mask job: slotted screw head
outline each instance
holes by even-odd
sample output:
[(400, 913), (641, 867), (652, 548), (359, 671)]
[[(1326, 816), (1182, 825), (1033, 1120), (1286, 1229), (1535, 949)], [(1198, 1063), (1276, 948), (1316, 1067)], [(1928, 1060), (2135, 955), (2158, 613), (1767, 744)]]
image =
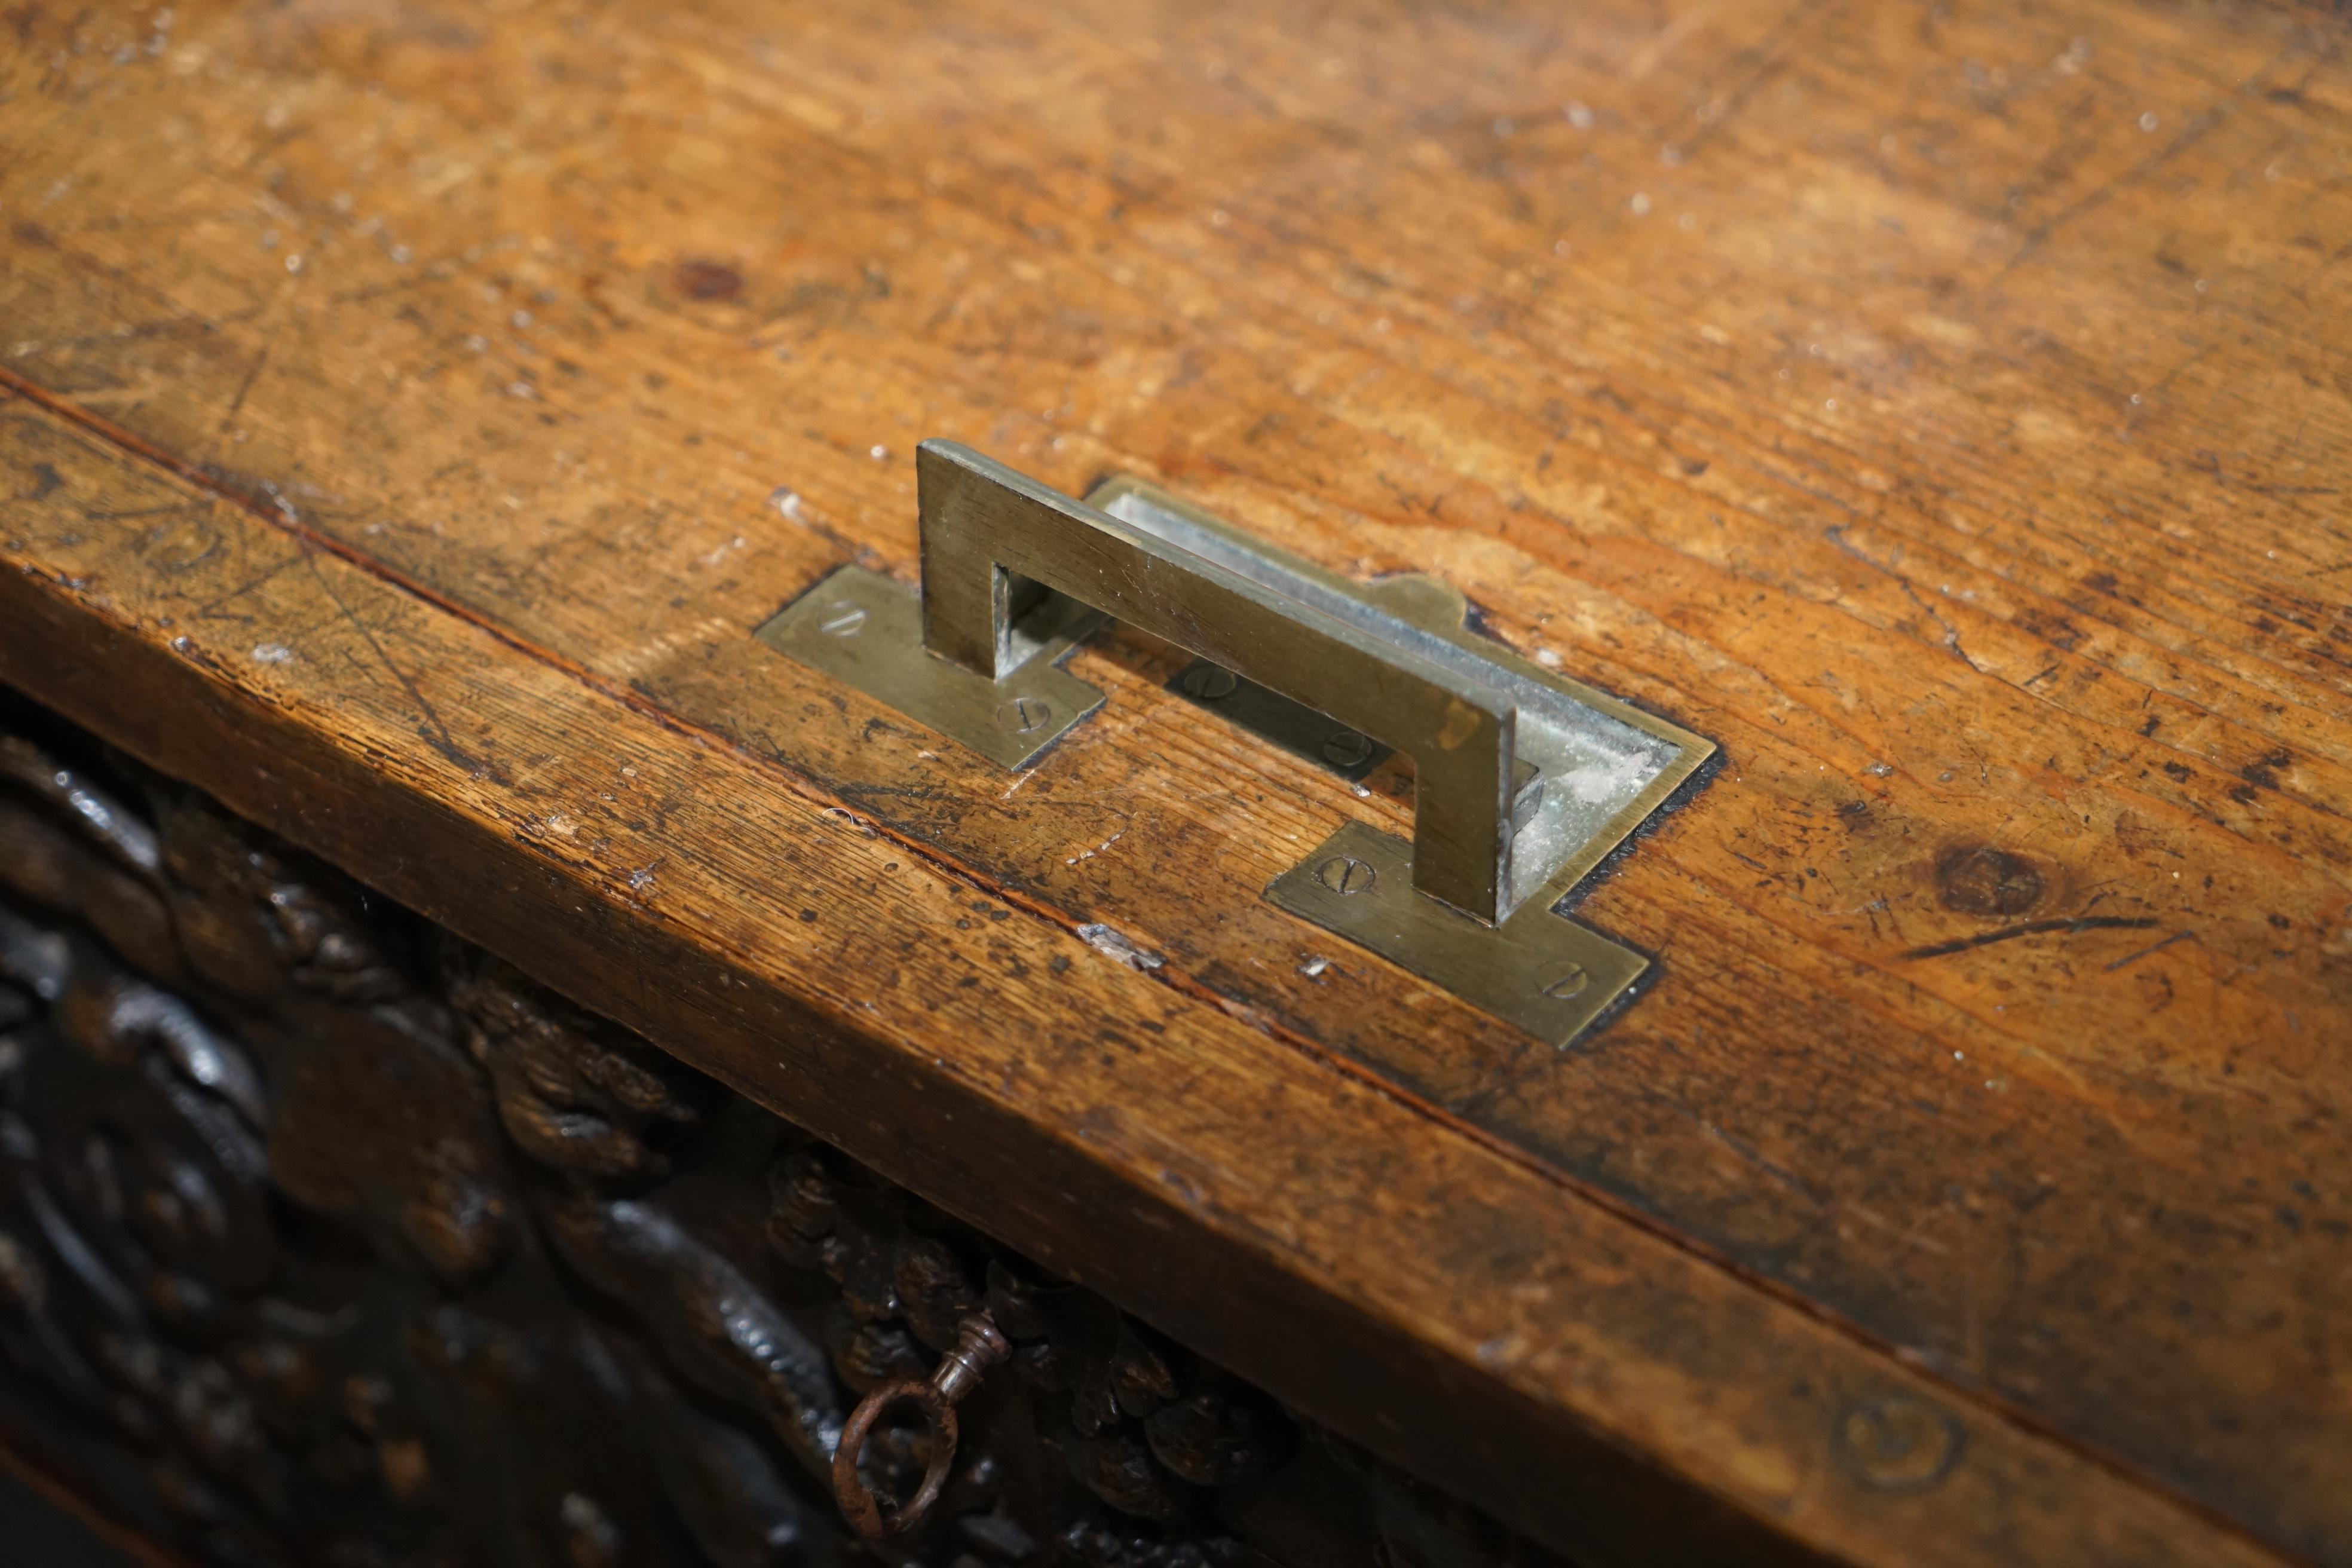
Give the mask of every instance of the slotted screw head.
[(1580, 965), (1569, 964), (1565, 971), (1543, 988), (1543, 994), (1556, 1000), (1570, 1000), (1582, 993), (1590, 984), (1590, 976)]
[(1334, 892), (1347, 897), (1370, 891), (1376, 879), (1375, 868), (1368, 863), (1351, 857), (1336, 856), (1325, 861), (1318, 869), (1317, 875), (1321, 883)]
[(847, 638), (857, 635), (867, 622), (868, 613), (865, 607), (850, 601), (841, 601), (828, 607), (817, 622), (818, 629), (825, 635), (839, 638)]
[(1181, 688), (1186, 694), (1197, 700), (1214, 700), (1228, 696), (1237, 689), (1237, 679), (1232, 671), (1218, 666), (1202, 663), (1187, 669), (1181, 679)]
[(1052, 722), (1052, 710), (1048, 703), (1035, 697), (1023, 696), (1005, 702), (995, 710), (994, 719), (999, 728), (1013, 733), (1029, 734), (1045, 729)]

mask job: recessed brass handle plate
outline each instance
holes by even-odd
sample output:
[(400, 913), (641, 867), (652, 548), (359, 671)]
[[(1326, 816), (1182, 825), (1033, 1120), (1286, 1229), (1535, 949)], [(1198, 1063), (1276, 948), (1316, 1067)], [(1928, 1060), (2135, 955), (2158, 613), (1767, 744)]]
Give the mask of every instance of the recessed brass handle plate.
[(1412, 888), (1409, 843), (1362, 823), (1350, 820), (1305, 859), (1268, 885), (1265, 896), (1276, 906), (1355, 942), (1548, 1043), (1565, 1045), (1625, 994), (1650, 967), (1647, 956), (1547, 907), (1526, 907), (1497, 926), (1479, 925)]
[(1048, 602), (1022, 625), (1026, 655), (1003, 680), (992, 681), (923, 651), (918, 592), (877, 573), (845, 565), (756, 630), (755, 637), (783, 654), (820, 669), (1010, 770), (1029, 767), (1062, 735), (1103, 705), (1103, 691), (1063, 669), (1062, 663), (1082, 637), (1103, 624), (1104, 616), (1066, 598)]
[(1010, 768), (1026, 767), (1102, 703), (1102, 692), (1061, 667), (1069, 651), (1108, 614), (1200, 655), (1177, 685), (1204, 707), (1252, 696), (1235, 715), (1344, 773), (1361, 773), (1389, 747), (1413, 760), (1416, 829), (1412, 844), (1352, 822), (1265, 889), (1269, 900), (1555, 1044), (1564, 1044), (1641, 977), (1649, 960), (1552, 910), (1572, 886), (1706, 762), (1713, 743), (1514, 655), (1466, 628), (1461, 595), (1425, 576), (1360, 584), (1266, 544), (1149, 486), (1115, 479), (1077, 502), (959, 445), (929, 441), (918, 450), (923, 590), (856, 568), (841, 568), (758, 630), (759, 638)]

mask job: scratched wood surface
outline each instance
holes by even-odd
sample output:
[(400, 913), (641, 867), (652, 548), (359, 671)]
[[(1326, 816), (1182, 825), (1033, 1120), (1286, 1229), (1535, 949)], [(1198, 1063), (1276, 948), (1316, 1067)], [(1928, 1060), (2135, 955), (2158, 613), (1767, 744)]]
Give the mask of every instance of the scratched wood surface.
[[(1303, 1205), (1364, 1248), (1281, 1268), (1356, 1307), (1401, 1269), (1433, 1294), (1368, 1316), (1457, 1359), (1437, 1384), (1491, 1416), (1495, 1383), (1816, 1550), (1875, 1561), (2080, 1560), (2007, 1458), (2196, 1559), (2242, 1549), (2352, 1562), (2352, 1169), (2343, 1122), (2352, 1020), (2345, 493), (2352, 355), (2346, 21), (2294, 7), (1787, 5), (1399, 8), (1142, 5), (432, 8), (300, 2), (273, 10), (15, 8), (0, 77), (0, 368), (51, 440), (67, 426), (223, 498), (208, 515), (293, 540), (164, 609), (110, 582), (164, 536), (74, 511), (73, 459), (21, 459), (8, 543), (89, 615), (109, 592), (150, 646), (181, 637), (215, 681), (302, 693), (295, 725), (541, 856), (625, 949), (640, 925), (767, 978), (840, 1029), (921, 1063), (1100, 1037), (1086, 1090), (991, 1089), (1009, 1125), (1129, 1172), (1192, 1146), (1181, 1107), (1260, 1092), (1386, 1095), (1381, 1139), (1285, 1184), (1194, 1171), (1183, 1234), (1280, 1236)], [(1582, 916), (1662, 957), (1658, 985), (1596, 1037), (1556, 1056), (1262, 904), (1255, 891), (1349, 814), (1401, 828), (1393, 791), (1360, 798), (1160, 693), (1168, 650), (1115, 636), (1079, 656), (1110, 705), (1034, 774), (1007, 777), (754, 645), (749, 629), (845, 559), (913, 576), (912, 445), (958, 437), (1075, 491), (1107, 471), (1141, 472), (1343, 571), (1433, 570), (1466, 590), (1499, 637), (1720, 741), (1725, 770), (1589, 894)], [(1777, 1351), (1727, 1343), (1657, 1411), (1558, 1347), (1603, 1278), (1526, 1229), (1580, 1224), (1645, 1238), (1639, 1297), (1688, 1333), (1727, 1332), (1732, 1309), (1820, 1328), (1840, 1371), (1798, 1404)], [(858, 848), (792, 814), (837, 801), (917, 862), (991, 894), (1006, 950), (940, 1005), (924, 937), (859, 950), (845, 931), (888, 902), (875, 876), (762, 868), (726, 835)], [(713, 747), (697, 789), (623, 839), (594, 780), (624, 709), (638, 745)], [(1835, 1405), (1859, 1370), (1927, 1384), (1964, 1439), (1916, 1475), (1853, 1458), (1904, 1449), (1878, 1405)], [(693, 1000), (646, 981), (628, 1020), (805, 1120), (825, 1091), (706, 1045)], [(1370, 1436), (1558, 1539), (1536, 1472), (1496, 1479), (1427, 1431)], [(614, 987), (566, 936), (476, 930), (578, 992)], [(428, 905), (458, 893), (347, 824), (337, 858)], [(110, 732), (199, 769), (176, 708), (122, 703)], [(1154, 1303), (1180, 1337), (1236, 1334), (1233, 1310), (1163, 1285)], [(391, 636), (311, 585), (346, 570), (408, 628)], [(1067, 934), (1097, 922), (1163, 962), (1131, 978)], [(58, 700), (77, 679), (24, 634), (9, 678)], [(434, 666), (464, 626), (503, 639), (474, 680)], [(521, 716), (553, 684), (603, 717), (550, 730)], [(1166, 1041), (1177, 1021), (1221, 1042), (1230, 1083)], [(937, 1159), (867, 1152), (955, 1207)], [(1447, 1340), (1483, 1310), (1513, 1313), (1511, 1331)]]

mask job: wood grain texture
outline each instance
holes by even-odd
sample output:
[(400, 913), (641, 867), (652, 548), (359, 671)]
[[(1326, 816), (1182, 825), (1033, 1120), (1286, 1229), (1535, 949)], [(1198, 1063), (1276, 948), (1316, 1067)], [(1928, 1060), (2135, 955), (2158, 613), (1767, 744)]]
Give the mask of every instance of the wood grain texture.
[[(658, 721), (254, 514), (123, 459), (96, 437), (11, 400), (6, 432), (12, 500), (0, 541), (15, 560), (0, 582), (0, 675), (336, 861), (660, 1043), (1032, 1254), (1562, 1549), (1594, 1562), (1701, 1561), (2255, 1563), (2274, 1559), (2053, 1441), (2034, 1436), (1574, 1194), (1539, 1170), (1432, 1123), (1426, 1113), (980, 889), (956, 868), (912, 854), (855, 813), (796, 792), (788, 775)], [(309, 655), (255, 658), (255, 628), (306, 628)], [(817, 918), (783, 918), (749, 890), (782, 884)]]
[[(2342, 1132), (2352, 1000), (2347, 641), (2346, 24), (2318, 10), (1812, 5), (1412, 9), (1141, 5), (755, 7), (714, 1), (663, 18), (596, 6), (176, 8), (171, 20), (19, 8), (6, 78), (1, 365), (25, 388), (313, 542), (504, 637), (497, 723), (546, 736), (516, 695), (669, 714), (746, 795), (648, 828), (627, 900), (553, 946), (691, 918), (740, 924), (731, 963), (803, 952), (799, 910), (864, 920), (881, 896), (855, 877), (795, 885), (710, 837), (799, 799), (834, 800), (989, 894), (1045, 948), (1105, 921), (1166, 963), (1082, 1005), (1028, 961), (980, 978), (972, 1019), (910, 1011), (890, 1026), (953, 1060), (973, 1031), (1100, 1029), (1122, 1049), (1181, 1018), (1229, 1042), (1234, 1072), (1393, 1087), (1398, 1141), (1304, 1194), (1340, 1213), (1471, 1149), (1524, 1187), (1493, 1223), (1664, 1231), (1653, 1304), (1704, 1278), (1770, 1319), (1822, 1313), (1842, 1354), (1930, 1372), (1970, 1418), (2042, 1455), (2047, 1436), (2292, 1553), (2352, 1561), (2352, 1153)], [(1110, 706), (1034, 775), (1001, 776), (753, 645), (749, 629), (845, 558), (912, 574), (911, 444), (955, 436), (1075, 491), (1105, 470), (1140, 471), (1342, 570), (1433, 570), (1466, 590), (1499, 637), (1719, 740), (1729, 765), (1586, 900), (1585, 918), (1664, 958), (1658, 987), (1593, 1041), (1557, 1057), (1261, 905), (1255, 891), (1349, 813), (1400, 826), (1393, 793), (1361, 799), (1159, 693), (1166, 650), (1116, 637), (1080, 656)], [(504, 818), (479, 693), (352, 632), (331, 601), (278, 601), (327, 558), (282, 549), (201, 604), (221, 679), (362, 683), (389, 715), (379, 765), (426, 802)], [(1008, 1108), (1014, 1127), (1063, 1132), (1221, 1092), (1186, 1065)], [(1432, 1221), (1465, 1297), (1565, 1260)], [(841, 973), (763, 969), (785, 992), (853, 1026), (905, 957)], [(1729, 1347), (1677, 1397), (1774, 1410), (1786, 1369)], [(1645, 1432), (1633, 1447), (1826, 1550), (1825, 1526), (1790, 1512)], [(104, 565), (22, 462), (44, 572)], [(584, 787), (608, 748), (603, 716), (539, 743)], [(1943, 1530), (1949, 1480), (1911, 1500), (1822, 1510)], [(687, 1052), (702, 1020), (667, 994), (627, 1021)], [(1521, 1380), (1535, 1342), (1486, 1335), (1479, 1379)], [(357, 843), (320, 847), (371, 880), (421, 874)], [(2065, 1554), (1973, 1535), (1937, 1548), (1996, 1561)], [(62, 702), (69, 673), (18, 657), (12, 678)], [(682, 910), (684, 859), (731, 866)], [(320, 684), (304, 710), (327, 731), (347, 689)], [(1377, 1249), (1323, 1286), (1405, 1267)], [(596, 791), (541, 807), (580, 831)]]

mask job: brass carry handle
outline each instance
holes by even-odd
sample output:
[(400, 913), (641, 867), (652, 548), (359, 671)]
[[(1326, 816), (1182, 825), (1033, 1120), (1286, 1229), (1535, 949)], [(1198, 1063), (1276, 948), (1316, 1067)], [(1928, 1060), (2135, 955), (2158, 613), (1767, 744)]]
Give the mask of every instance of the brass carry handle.
[(855, 564), (840, 566), (756, 629), (761, 641), (1008, 770), (1030, 767), (1102, 705), (1106, 693), (1065, 663), (1107, 613), (1198, 655), (1173, 686), (1268, 741), (1342, 769), (1379, 765), (1366, 737), (1411, 755), (1417, 770), (1412, 842), (1349, 815), (1324, 842), (1264, 888), (1276, 908), (1388, 958), (1476, 1006), (1557, 1046), (1565, 1044), (1627, 993), (1650, 965), (1646, 956), (1556, 913), (1561, 899), (1705, 764), (1713, 743), (1559, 672), (1556, 658), (1523, 658), (1470, 625), (1465, 596), (1440, 579), (1412, 574), (1358, 583), (1134, 478), (1109, 478), (1074, 500), (958, 444), (928, 440), (918, 447), (921, 588)]
[(1412, 881), (1418, 889), (1486, 922), (1501, 921), (1515, 905), (1511, 872), (1517, 701), (1443, 649), (1414, 646), (1428, 634), (1361, 598), (1324, 592), (1265, 555), (1222, 548), (1207, 534), (1181, 542), (1055, 491), (961, 445), (932, 439), (918, 447), (923, 644), (933, 654), (992, 682), (1020, 664), (1013, 635), (1025, 583), (1040, 584), (1167, 640), (1410, 755), (1417, 770)]

